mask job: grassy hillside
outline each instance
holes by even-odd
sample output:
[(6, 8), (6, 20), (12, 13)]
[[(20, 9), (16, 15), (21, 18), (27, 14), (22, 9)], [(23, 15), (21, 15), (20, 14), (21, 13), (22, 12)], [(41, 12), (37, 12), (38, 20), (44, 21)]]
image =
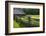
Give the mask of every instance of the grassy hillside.
[(28, 18), (26, 16), (19, 18), (22, 19), (17, 22), (16, 21), (15, 19), (14, 21), (14, 28), (18, 28), (25, 27), (39, 27), (39, 23), (40, 19), (39, 20), (40, 16), (38, 15), (31, 15), (30, 22), (30, 24)]

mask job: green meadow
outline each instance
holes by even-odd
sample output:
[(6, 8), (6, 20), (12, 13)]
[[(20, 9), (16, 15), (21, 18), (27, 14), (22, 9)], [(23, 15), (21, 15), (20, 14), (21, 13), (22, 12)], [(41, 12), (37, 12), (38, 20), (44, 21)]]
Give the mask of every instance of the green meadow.
[[(39, 18), (41, 17), (39, 15), (31, 15), (30, 21), (28, 20), (28, 17), (24, 16), (23, 17), (20, 17), (20, 19), (17, 20), (17, 22), (16, 22), (16, 19), (14, 20), (14, 28), (21, 28), (21, 27), (39, 27), (39, 22), (40, 22), (40, 19)], [(31, 22), (29, 23), (29, 22)]]

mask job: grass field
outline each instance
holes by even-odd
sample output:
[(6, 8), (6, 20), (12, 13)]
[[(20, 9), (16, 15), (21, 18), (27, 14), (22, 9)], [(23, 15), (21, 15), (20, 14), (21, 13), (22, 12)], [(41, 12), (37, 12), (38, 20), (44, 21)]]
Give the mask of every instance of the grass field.
[(30, 22), (29, 20), (26, 16), (22, 17), (19, 19), (17, 20), (19, 21), (14, 20), (14, 28), (18, 28), (27, 27), (39, 27), (40, 17), (39, 15), (31, 15)]

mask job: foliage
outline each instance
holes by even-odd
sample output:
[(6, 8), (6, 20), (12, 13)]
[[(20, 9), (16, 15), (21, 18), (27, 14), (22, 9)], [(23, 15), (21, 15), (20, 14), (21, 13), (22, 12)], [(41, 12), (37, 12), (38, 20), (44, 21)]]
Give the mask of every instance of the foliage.
[[(40, 15), (32, 15), (32, 18), (30, 18), (30, 24), (27, 17), (25, 16), (26, 17), (22, 17), (19, 19), (18, 20), (17, 22), (15, 18), (14, 22), (14, 28), (18, 28), (27, 27), (39, 27), (39, 17), (36, 17)], [(34, 19), (34, 17), (35, 17), (35, 18)], [(22, 18), (23, 18), (23, 19), (22, 20)], [(26, 22), (25, 23), (25, 21), (26, 21)]]
[(32, 9), (28, 8), (28, 9), (23, 8), (23, 11), (27, 14), (35, 15), (39, 15), (39, 9)]

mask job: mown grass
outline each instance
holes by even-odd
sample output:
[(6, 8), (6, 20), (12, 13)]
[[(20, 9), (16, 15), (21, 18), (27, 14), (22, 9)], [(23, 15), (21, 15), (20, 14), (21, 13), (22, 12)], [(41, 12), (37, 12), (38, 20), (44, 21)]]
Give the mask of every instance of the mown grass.
[[(25, 17), (21, 17), (21, 21), (20, 19), (19, 22), (16, 22), (16, 20), (14, 20), (14, 28), (18, 28), (25, 27), (39, 27), (39, 24), (40, 20), (39, 22), (40, 18), (39, 20), (40, 16), (38, 15), (31, 15), (31, 17), (30, 21), (31, 19), (30, 23), (27, 23), (28, 21), (28, 19), (25, 15)], [(25, 23), (26, 20), (27, 22)]]

